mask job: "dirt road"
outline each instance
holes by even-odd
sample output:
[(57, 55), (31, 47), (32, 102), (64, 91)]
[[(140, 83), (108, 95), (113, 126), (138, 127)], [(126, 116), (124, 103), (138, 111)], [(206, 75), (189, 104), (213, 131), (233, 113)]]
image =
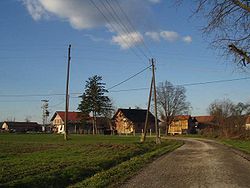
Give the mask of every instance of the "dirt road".
[(234, 188), (239, 187), (250, 188), (250, 165), (249, 156), (245, 155), (246, 158), (242, 157), (241, 152), (236, 152), (229, 148), (219, 144), (205, 140), (198, 140), (189, 138), (185, 140), (185, 145), (184, 145), (173, 152), (162, 157), (150, 164), (146, 167), (134, 177), (121, 186), (123, 188), (141, 187), (160, 188), (164, 187), (177, 188), (183, 188), (190, 187), (194, 188), (198, 187), (201, 188), (205, 187), (224, 188)]

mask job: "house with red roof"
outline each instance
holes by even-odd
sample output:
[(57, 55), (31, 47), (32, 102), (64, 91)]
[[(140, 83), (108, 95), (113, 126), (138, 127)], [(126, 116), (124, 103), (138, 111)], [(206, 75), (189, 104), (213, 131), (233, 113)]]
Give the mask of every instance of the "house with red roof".
[[(93, 130), (93, 117), (85, 117), (83, 122), (83, 119), (81, 115), (81, 112), (68, 112), (68, 116), (67, 129), (69, 133), (75, 133), (88, 134), (92, 134)], [(64, 111), (56, 111), (52, 117), (51, 119), (51, 123), (53, 127), (53, 132), (58, 133), (64, 133), (64, 129), (65, 113)], [(109, 122), (110, 122), (107, 118), (101, 117), (97, 117), (96, 122), (97, 120), (97, 132), (101, 134), (105, 133), (108, 130), (112, 127)]]
[[(56, 111), (52, 117), (51, 120), (51, 122), (53, 126), (53, 132), (60, 133), (64, 133), (64, 129), (65, 113), (64, 111)], [(77, 132), (78, 129), (79, 131), (79, 127), (81, 123), (81, 116), (80, 112), (68, 112), (68, 131), (71, 132)]]

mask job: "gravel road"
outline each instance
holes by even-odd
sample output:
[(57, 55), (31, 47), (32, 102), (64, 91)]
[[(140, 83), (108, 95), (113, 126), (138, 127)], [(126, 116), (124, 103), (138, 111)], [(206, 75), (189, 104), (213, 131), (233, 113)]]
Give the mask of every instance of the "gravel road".
[(155, 188), (169, 187), (172, 188), (185, 188), (189, 187), (194, 188), (198, 187), (201, 188), (235, 188), (239, 187), (250, 188), (250, 159), (248, 154), (243, 157), (243, 153), (231, 149), (227, 147), (214, 142), (203, 139), (198, 140), (196, 139), (189, 138), (185, 139), (181, 139), (185, 141), (185, 145), (184, 145), (173, 152), (164, 156), (163, 156), (147, 166), (134, 177), (123, 184), (120, 188), (130, 188), (134, 187), (139, 188), (148, 188), (146, 187)]

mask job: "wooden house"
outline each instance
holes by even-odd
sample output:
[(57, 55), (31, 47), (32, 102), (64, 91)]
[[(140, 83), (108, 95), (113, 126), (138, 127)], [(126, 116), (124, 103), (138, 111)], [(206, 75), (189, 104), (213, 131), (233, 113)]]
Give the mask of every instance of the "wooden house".
[[(140, 133), (142, 132), (144, 128), (147, 110), (143, 109), (132, 109), (128, 108), (130, 109), (118, 109), (112, 119), (114, 123), (115, 130), (116, 130), (118, 134), (123, 134)], [(155, 132), (155, 119), (154, 115), (150, 112), (149, 113), (149, 123), (148, 130), (152, 129), (150, 130), (153, 132)]]
[(36, 122), (18, 122), (7, 121), (3, 122), (2, 126), (2, 130), (12, 132), (38, 132), (42, 131), (42, 129), (41, 125), (40, 125)]
[(169, 126), (168, 131), (168, 133), (173, 135), (178, 134), (182, 134), (195, 133), (196, 120), (189, 115), (178, 115), (180, 116), (175, 116), (172, 122)]

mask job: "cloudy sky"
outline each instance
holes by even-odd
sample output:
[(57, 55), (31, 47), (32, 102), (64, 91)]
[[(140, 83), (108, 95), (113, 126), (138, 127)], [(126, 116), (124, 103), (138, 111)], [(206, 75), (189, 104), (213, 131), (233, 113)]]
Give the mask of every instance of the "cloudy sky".
[[(206, 22), (202, 18), (194, 16), (190, 18), (194, 4), (189, 1), (177, 8), (172, 1), (154, 0), (65, 0), (0, 0), (0, 22), (1, 26), (0, 33), (1, 42), (0, 51), (0, 61), (1, 65), (0, 74), (1, 87), (0, 92), (0, 121), (15, 119), (21, 121), (28, 117), (32, 120), (41, 122), (41, 99), (48, 99), (51, 113), (57, 110), (64, 110), (64, 96), (68, 45), (72, 43), (72, 55), (70, 83), (70, 110), (76, 110), (79, 102), (78, 95), (83, 91), (86, 79), (96, 74), (101, 75), (108, 89), (148, 66), (150, 57), (156, 59), (156, 81), (161, 82), (167, 80), (176, 85), (246, 77), (250, 74), (240, 72), (227, 60), (222, 57), (213, 49), (209, 48), (209, 40), (203, 37), (200, 28)], [(190, 113), (194, 115), (207, 115), (207, 107), (215, 99), (229, 98), (236, 102), (245, 102), (250, 101), (249, 89), (249, 80), (243, 80), (232, 82), (187, 86), (187, 98), (193, 107)], [(145, 109), (149, 90), (140, 88), (149, 88), (151, 76), (151, 70), (147, 70), (129, 81), (111, 89), (109, 95), (113, 100), (116, 107), (133, 107), (138, 106)], [(121, 91), (135, 89), (131, 91)]]

